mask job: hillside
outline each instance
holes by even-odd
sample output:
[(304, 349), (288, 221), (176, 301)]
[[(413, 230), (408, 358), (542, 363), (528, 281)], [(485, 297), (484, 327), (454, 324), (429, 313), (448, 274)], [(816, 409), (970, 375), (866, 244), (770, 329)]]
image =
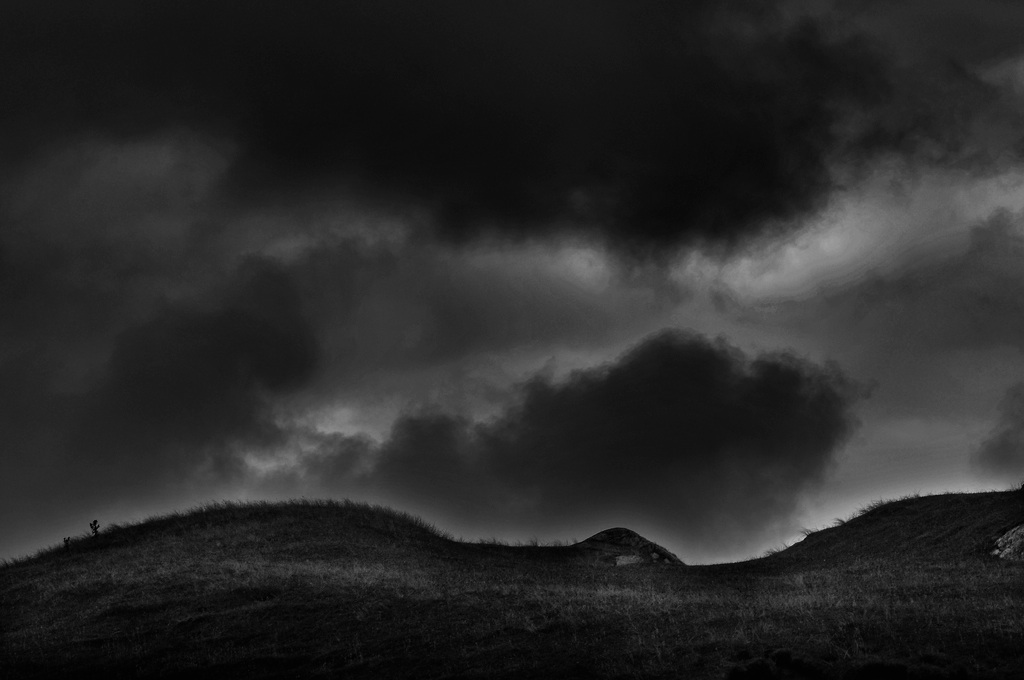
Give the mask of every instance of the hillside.
[(766, 558), (736, 564), (689, 567), (663, 559), (650, 563), (613, 559), (622, 544), (643, 545), (647, 555), (658, 554), (631, 531), (613, 529), (573, 546), (519, 546), (460, 542), (410, 516), (384, 508), (348, 503), (221, 504), (121, 527), (101, 527), (100, 533), (0, 566), (0, 678), (62, 677), (100, 671), (106, 677), (351, 677), (358, 678), (525, 677), (748, 678), (1024, 677), (1024, 563), (995, 559), (987, 553), (1000, 533), (1024, 521), (1024, 492), (927, 496), (882, 504), (841, 525), (812, 534), (797, 545)]
[(893, 559), (950, 563), (972, 559), (988, 553), (999, 536), (1024, 520), (1024, 493), (989, 492), (949, 494), (907, 498), (873, 505), (857, 516), (836, 526), (811, 533), (804, 540), (773, 556), (771, 560), (794, 564), (836, 564), (855, 556), (860, 560)]

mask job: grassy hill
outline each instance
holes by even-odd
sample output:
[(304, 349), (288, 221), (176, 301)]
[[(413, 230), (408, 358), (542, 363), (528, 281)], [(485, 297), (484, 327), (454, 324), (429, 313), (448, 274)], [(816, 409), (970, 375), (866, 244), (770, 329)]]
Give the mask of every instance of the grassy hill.
[(844, 524), (812, 534), (796, 545), (762, 559), (723, 565), (640, 564), (614, 568), (575, 546), (515, 546), (458, 542), (424, 522), (389, 509), (349, 503), (218, 504), (133, 525), (102, 528), (99, 533), (0, 567), (0, 678), (80, 676), (91, 671), (110, 677), (267, 677), (438, 678), (442, 677), (831, 678), (1024, 678), (1024, 564), (995, 559), (987, 554), (998, 535), (1024, 520), (1024, 493), (1019, 491), (921, 497), (880, 504)]

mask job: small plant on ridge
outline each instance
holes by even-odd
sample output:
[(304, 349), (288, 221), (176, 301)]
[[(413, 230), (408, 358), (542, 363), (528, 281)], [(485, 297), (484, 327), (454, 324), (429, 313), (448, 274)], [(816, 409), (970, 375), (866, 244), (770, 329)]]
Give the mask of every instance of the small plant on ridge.
[[(99, 530), (99, 525), (98, 520), (94, 520), (89, 524), (93, 537), (98, 536)], [(66, 541), (67, 543), (67, 538)]]

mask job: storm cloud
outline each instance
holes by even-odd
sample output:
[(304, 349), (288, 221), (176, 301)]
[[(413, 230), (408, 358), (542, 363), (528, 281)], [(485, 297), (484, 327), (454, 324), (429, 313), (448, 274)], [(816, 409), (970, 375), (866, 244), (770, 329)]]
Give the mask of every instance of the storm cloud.
[[(792, 230), (796, 219), (822, 206), (836, 185), (831, 165), (907, 146), (907, 129), (889, 109), (893, 83), (884, 54), (849, 27), (800, 12), (795, 4), (773, 7), (762, 3), (654, 2), (639, 10), (617, 2), (527, 2), (482, 4), (463, 0), (420, 3), (375, 0), (371, 2), (245, 3), (173, 2), (5, 3), (0, 19), (0, 85), (7, 94), (0, 141), (8, 159), (30, 157), (40, 148), (84, 136), (127, 140), (182, 127), (232, 145), (236, 155), (221, 190), (246, 204), (300, 201), (323, 192), (345, 192), (377, 206), (407, 202), (429, 213), (434, 233), (459, 242), (488, 234), (517, 239), (580, 231), (648, 255), (686, 243), (728, 248), (756, 236)], [(917, 123), (914, 135), (934, 141), (934, 134)]]
[(1024, 383), (1018, 383), (1008, 390), (999, 405), (999, 417), (996, 425), (974, 454), (973, 461), (986, 475), (1002, 481), (1016, 482), (1024, 478)]
[(493, 421), (473, 422), (439, 413), (408, 415), (397, 421), (389, 439), (381, 445), (373, 471), (362, 483), (385, 498), (398, 499), (460, 525), (480, 529), (511, 524), (522, 530), (546, 531), (553, 527), (587, 526), (598, 518), (625, 517), (666, 532), (692, 552), (750, 545), (767, 530), (790, 522), (803, 494), (817, 487), (830, 469), (836, 452), (857, 427), (851, 408), (866, 392), (833, 365), (820, 366), (783, 352), (749, 357), (726, 341), (668, 329), (642, 341), (612, 363), (571, 373), (563, 381), (537, 377), (522, 385), (514, 404)]
[(224, 300), (207, 306), (168, 305), (152, 317), (120, 333), (96, 386), (81, 395), (80, 414), (68, 431), (67, 450), (72, 457), (67, 468), (78, 475), (95, 466), (104, 471), (95, 478), (111, 488), (130, 489), (155, 485), (153, 480), (176, 481), (209, 467), (217, 478), (229, 476), (217, 468), (239, 464), (234, 454), (242, 446), (259, 448), (281, 443), (286, 437), (273, 418), (272, 398), (298, 389), (310, 380), (318, 361), (318, 348), (287, 275), (272, 265), (255, 261), (244, 264)]

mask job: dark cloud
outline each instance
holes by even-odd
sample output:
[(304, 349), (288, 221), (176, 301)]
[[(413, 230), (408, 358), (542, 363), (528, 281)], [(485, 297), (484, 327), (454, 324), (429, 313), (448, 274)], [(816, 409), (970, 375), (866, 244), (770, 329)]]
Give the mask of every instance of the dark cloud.
[(184, 477), (204, 465), (239, 465), (231, 456), (240, 444), (260, 448), (283, 441), (284, 435), (274, 418), (271, 398), (303, 386), (312, 378), (319, 350), (288, 275), (269, 263), (252, 261), (240, 268), (238, 281), (222, 303), (205, 307), (200, 301), (189, 307), (169, 305), (146, 321), (123, 331), (118, 337), (98, 385), (83, 396), (79, 420), (69, 433), (70, 470), (100, 468), (105, 482), (130, 493), (148, 478)]
[[(467, 370), (510, 354), (552, 356), (557, 349), (590, 348), (616, 342), (656, 323), (675, 300), (624, 279), (619, 271), (604, 268), (600, 256), (596, 273), (572, 271), (582, 258), (597, 256), (590, 250), (463, 251), (456, 253), (437, 247), (367, 248), (351, 241), (318, 248), (289, 265), (322, 335), (326, 359), (317, 381), (326, 388), (351, 394), (365, 389), (369, 384), (461, 363)], [(414, 387), (405, 380), (406, 399), (412, 399)], [(428, 379), (437, 384), (436, 373)]]
[(1024, 480), (1024, 383), (1018, 383), (1008, 390), (1000, 404), (998, 422), (989, 435), (975, 452), (972, 461), (984, 474), (1005, 481), (1019, 482)]
[(762, 537), (765, 530), (789, 521), (802, 495), (823, 480), (836, 452), (856, 427), (850, 408), (863, 392), (833, 365), (819, 366), (785, 353), (748, 357), (724, 341), (667, 330), (648, 338), (610, 365), (575, 372), (561, 382), (537, 377), (523, 385), (515, 404), (494, 421), (475, 423), (441, 414), (409, 415), (397, 421), (389, 439), (380, 446), (376, 467), (365, 482), (377, 494), (441, 515), (454, 524), (485, 530), (512, 524), (519, 530), (541, 531), (556, 526), (584, 526), (598, 518), (628, 518), (662, 530), (696, 552), (728, 546), (734, 550)]
[(987, 64), (1019, 53), (1024, 41), (1020, 29), (1024, 24), (1024, 6), (1014, 0), (978, 0), (968, 3), (957, 0), (902, 0), (895, 2), (884, 0), (848, 0), (837, 5), (844, 10), (850, 11), (870, 33), (884, 37), (895, 48), (916, 58), (938, 53), (965, 64)]
[(993, 0), (965, 3), (958, 0), (902, 0), (898, 3), (875, 0), (838, 0), (829, 10), (830, 16), (841, 17), (870, 39), (885, 57), (893, 86), (887, 107), (864, 120), (863, 144), (899, 152), (915, 160), (920, 168), (932, 165), (952, 166), (979, 174), (992, 174), (1019, 164), (1022, 157), (1020, 86), (1015, 63), (1024, 52), (1024, 7), (1012, 1)]
[(884, 106), (891, 87), (884, 63), (862, 39), (849, 35), (841, 26), (755, 3), (657, 2), (638, 8), (617, 2), (373, 2), (248, 3), (204, 2), (6, 2), (0, 18), (0, 84), (6, 95), (2, 144), (8, 158), (24, 156), (66, 137), (87, 134), (125, 138), (183, 126), (235, 143), (238, 154), (226, 186), (245, 192), (246, 202), (339, 186), (382, 201), (411, 200), (434, 213), (439, 231), (460, 241), (489, 231), (515, 237), (537, 236), (573, 223), (596, 229), (598, 235), (648, 253), (682, 243), (735, 244), (818, 207), (833, 187), (829, 163), (858, 155), (860, 122)]

